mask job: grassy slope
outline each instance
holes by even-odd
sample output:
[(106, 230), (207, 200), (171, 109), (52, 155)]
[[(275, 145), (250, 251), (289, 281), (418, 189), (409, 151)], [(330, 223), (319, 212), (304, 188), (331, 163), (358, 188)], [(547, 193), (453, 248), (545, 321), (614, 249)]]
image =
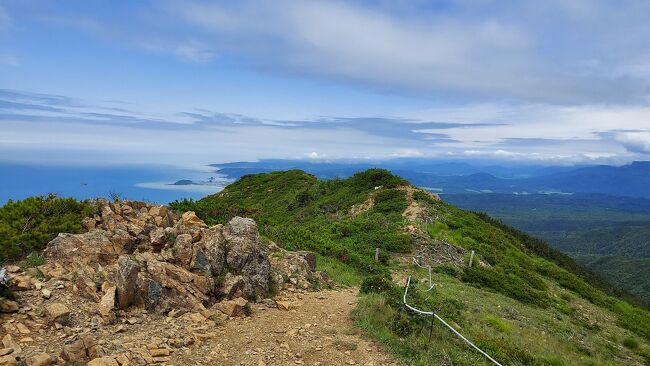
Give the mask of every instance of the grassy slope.
[(445, 196), (450, 202), (467, 209), (484, 211), (503, 220), (509, 224), (547, 241), (556, 248), (568, 253), (579, 262), (618, 286), (650, 304), (650, 249), (650, 200), (638, 198), (616, 197), (601, 195), (533, 195), (521, 196), (502, 194), (485, 194), (481, 195), (451, 195)]
[[(412, 299), (419, 307), (435, 310), (505, 364), (542, 365), (605, 364), (642, 364), (649, 353), (650, 313), (610, 296), (591, 284), (600, 285), (570, 259), (544, 244), (485, 216), (467, 212), (416, 193), (415, 197), (435, 223), (417, 223), (421, 231), (428, 233), (430, 242), (442, 240), (477, 252), (481, 260), (491, 266), (460, 269), (439, 266), (435, 279), (438, 288), (428, 294), (417, 290), (425, 285), (414, 285)], [(261, 233), (286, 248), (314, 250), (319, 254), (319, 266), (337, 280), (350, 284), (362, 284), (363, 296), (354, 315), (359, 325), (410, 364), (437, 364), (472, 365), (484, 362), (481, 357), (454, 338), (446, 329), (435, 327), (433, 344), (427, 345), (427, 320), (406, 313), (400, 303), (402, 290), (387, 280), (389, 273), (416, 272), (411, 266), (405, 267), (385, 253), (377, 264), (372, 259), (375, 246), (383, 248), (382, 252), (403, 253), (412, 250), (412, 238), (403, 231), (405, 222), (401, 214), (407, 204), (405, 191), (394, 188), (406, 183), (382, 170), (371, 170), (344, 180), (320, 181), (301, 171), (278, 172), (243, 177), (220, 193), (197, 201), (176, 202), (172, 205), (179, 210), (193, 210), (207, 222), (220, 224), (235, 215), (251, 216), (259, 222)], [(358, 215), (350, 215), (350, 208), (365, 201), (370, 195), (374, 196), (375, 204), (371, 210)]]

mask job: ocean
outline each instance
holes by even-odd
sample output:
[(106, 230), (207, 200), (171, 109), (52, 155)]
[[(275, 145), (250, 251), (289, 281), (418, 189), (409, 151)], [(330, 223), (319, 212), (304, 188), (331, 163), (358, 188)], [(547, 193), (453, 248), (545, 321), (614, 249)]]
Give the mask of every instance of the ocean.
[[(183, 168), (151, 165), (143, 166), (118, 166), (114, 165), (96, 166), (64, 166), (0, 163), (0, 205), (10, 200), (19, 200), (30, 196), (54, 193), (61, 196), (82, 199), (101, 197), (109, 198), (114, 194), (124, 199), (143, 200), (163, 204), (179, 199), (186, 198), (198, 199), (221, 190), (232, 181), (219, 173), (215, 167)], [(196, 184), (174, 185), (178, 180), (190, 180)]]

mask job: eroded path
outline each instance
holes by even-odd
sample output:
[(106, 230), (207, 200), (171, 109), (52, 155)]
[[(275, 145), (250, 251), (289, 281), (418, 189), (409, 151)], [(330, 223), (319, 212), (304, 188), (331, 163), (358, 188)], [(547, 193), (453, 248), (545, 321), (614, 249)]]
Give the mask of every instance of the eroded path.
[(262, 305), (253, 306), (254, 316), (227, 322), (216, 330), (216, 337), (207, 341), (205, 346), (212, 348), (211, 357), (220, 364), (229, 365), (289, 365), (294, 364), (317, 365), (399, 365), (396, 361), (388, 355), (377, 345), (363, 338), (352, 325), (350, 313), (356, 304), (356, 289), (342, 289), (296, 294), (292, 302), (297, 308), (288, 311)]

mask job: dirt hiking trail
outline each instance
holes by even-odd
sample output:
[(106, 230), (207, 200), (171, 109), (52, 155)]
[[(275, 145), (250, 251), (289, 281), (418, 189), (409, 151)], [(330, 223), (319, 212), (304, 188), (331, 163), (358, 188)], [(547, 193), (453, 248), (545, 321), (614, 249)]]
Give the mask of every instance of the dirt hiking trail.
[[(296, 365), (400, 365), (395, 360), (374, 343), (362, 337), (359, 331), (353, 327), (350, 315), (357, 302), (357, 289), (341, 289), (299, 294), (293, 302), (297, 307), (288, 311), (253, 304), (253, 316), (228, 322), (215, 330), (216, 337), (207, 341), (201, 348), (213, 349), (207, 356), (217, 364), (230, 365)], [(196, 365), (205, 363), (197, 361)]]

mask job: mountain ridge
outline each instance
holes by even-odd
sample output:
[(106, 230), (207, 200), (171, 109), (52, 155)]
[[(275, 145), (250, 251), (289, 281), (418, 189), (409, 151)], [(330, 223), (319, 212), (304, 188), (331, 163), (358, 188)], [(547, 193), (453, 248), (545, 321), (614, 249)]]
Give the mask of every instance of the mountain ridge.
[[(452, 245), (459, 254), (450, 262), (431, 262), (437, 279), (443, 284), (434, 297), (413, 288), (414, 303), (423, 308), (442, 307), (444, 315), (449, 317), (484, 348), (514, 364), (588, 364), (597, 360), (612, 360), (618, 356), (602, 354), (597, 345), (600, 341), (590, 335), (596, 328), (616, 339), (629, 331), (641, 338), (643, 344), (631, 358), (643, 357), (650, 332), (650, 315), (645, 311), (607, 295), (593, 286), (595, 280), (569, 257), (554, 250), (541, 241), (509, 227), (485, 215), (463, 211), (435, 198), (423, 190), (410, 186), (407, 181), (381, 169), (371, 169), (346, 179), (318, 180), (312, 175), (298, 170), (246, 175), (221, 192), (198, 201), (177, 201), (171, 205), (178, 210), (193, 210), (207, 222), (219, 223), (236, 214), (253, 217), (260, 225), (260, 233), (287, 249), (304, 249), (316, 251), (322, 268), (334, 278), (361, 285), (363, 295), (356, 313), (358, 325), (410, 363), (440, 362), (440, 354), (432, 354), (400, 344), (398, 339), (406, 338), (417, 344), (425, 337), (419, 330), (422, 321), (402, 311), (400, 291), (390, 279), (390, 273), (414, 270), (408, 259), (416, 249), (436, 250), (439, 245)], [(496, 322), (516, 323), (523, 331), (519, 335), (503, 333), (499, 342), (488, 332), (481, 317), (494, 316), (482, 303), (507, 303), (537, 320), (544, 318), (546, 332), (561, 355), (552, 355), (536, 346), (529, 331), (532, 324), (522, 323), (499, 310)], [(561, 341), (561, 332), (552, 329), (579, 326), (585, 333), (588, 352)], [(466, 349), (454, 347), (454, 340), (439, 330), (440, 342), (453, 349), (452, 358), (459, 364), (483, 363)], [(468, 267), (469, 250), (475, 250), (478, 266)], [(380, 248), (380, 262), (372, 261), (376, 247)], [(593, 319), (585, 323), (585, 310)], [(473, 318), (478, 324), (467, 323)], [(476, 296), (485, 297), (482, 302)]]
[(640, 161), (620, 166), (601, 165), (568, 167), (560, 166), (555, 167), (533, 166), (529, 167), (475, 166), (465, 163), (416, 163), (411, 160), (399, 161), (378, 161), (373, 163), (361, 162), (321, 162), (294, 160), (262, 160), (258, 162), (246, 162), (219, 164), (211, 165), (220, 169), (220, 173), (225, 174), (232, 178), (238, 178), (246, 174), (268, 172), (291, 169), (303, 169), (323, 179), (343, 178), (348, 177), (361, 170), (371, 168), (386, 168), (406, 178), (415, 185), (436, 188), (442, 193), (492, 192), (497, 193), (512, 193), (517, 192), (540, 193), (556, 192), (573, 193), (599, 193), (624, 196), (650, 198), (650, 192), (646, 187), (650, 186), (650, 162)]

